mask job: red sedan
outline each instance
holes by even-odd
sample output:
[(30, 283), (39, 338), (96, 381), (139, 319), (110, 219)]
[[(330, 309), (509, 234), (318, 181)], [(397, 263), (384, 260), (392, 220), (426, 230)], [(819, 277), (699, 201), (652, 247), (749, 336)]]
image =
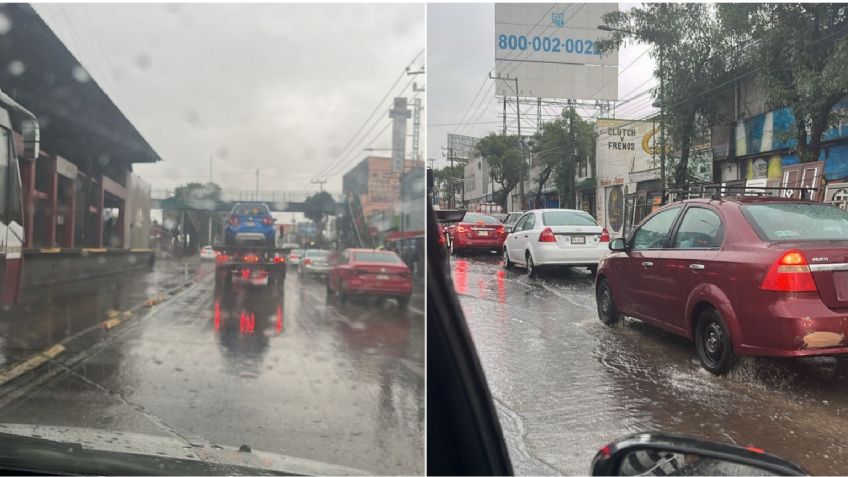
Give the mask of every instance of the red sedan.
[(474, 213), (466, 213), (462, 221), (453, 225), (447, 229), (448, 235), (448, 246), (452, 256), (463, 250), (481, 250), (501, 252), (507, 235), (504, 226), (501, 221), (489, 215)]
[(393, 252), (368, 249), (345, 249), (339, 257), (334, 267), (330, 271), (326, 285), (328, 295), (335, 294), (341, 302), (345, 302), (349, 296), (353, 295), (387, 297), (395, 298), (401, 307), (406, 307), (409, 302), (413, 286), (411, 272), (405, 263)]
[(601, 321), (611, 325), (622, 315), (632, 316), (694, 340), (698, 357), (703, 367), (714, 374), (723, 374), (731, 368), (737, 355), (756, 355), (786, 357), (845, 354), (848, 350), (845, 338), (848, 333), (848, 212), (827, 204), (796, 200), (759, 197), (738, 197), (719, 200), (693, 199), (668, 205), (648, 217), (625, 239), (612, 240), (609, 247), (611, 251), (600, 263), (596, 281), (597, 306)]

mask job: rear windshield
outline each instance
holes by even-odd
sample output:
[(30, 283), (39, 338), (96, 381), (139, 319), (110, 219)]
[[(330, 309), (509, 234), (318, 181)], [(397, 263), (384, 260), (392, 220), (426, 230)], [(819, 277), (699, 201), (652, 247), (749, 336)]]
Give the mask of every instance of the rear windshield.
[(328, 257), (330, 253), (329, 251), (319, 250), (310, 250), (306, 252), (305, 257), (311, 257), (324, 258)]
[(494, 217), (487, 215), (472, 213), (466, 213), (463, 220), (464, 222), (473, 223), (482, 222), (486, 224), (493, 224), (497, 225), (502, 223)]
[(270, 215), (269, 214), (267, 207), (263, 205), (242, 205), (236, 207), (234, 215), (243, 216)]
[(396, 254), (392, 253), (368, 252), (356, 252), (352, 255), (354, 256), (354, 261), (363, 262), (388, 263), (394, 264), (398, 263), (402, 263), (400, 259)]
[(590, 215), (576, 212), (558, 211), (553, 212), (542, 212), (542, 218), (543, 224), (547, 226), (597, 226), (597, 223)]
[(827, 240), (848, 240), (848, 213), (834, 206), (817, 203), (773, 203), (742, 205), (742, 212), (758, 233), (765, 241)]

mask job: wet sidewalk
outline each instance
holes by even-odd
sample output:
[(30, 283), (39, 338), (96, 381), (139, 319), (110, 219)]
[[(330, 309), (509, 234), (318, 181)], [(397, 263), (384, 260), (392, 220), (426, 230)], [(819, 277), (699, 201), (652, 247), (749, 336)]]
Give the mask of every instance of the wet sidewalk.
[(0, 369), (27, 358), (52, 346), (66, 338), (96, 325), (109, 317), (110, 312), (123, 311), (143, 303), (166, 290), (211, 270), (207, 264), (200, 264), (196, 258), (182, 260), (166, 259), (157, 260), (153, 268), (63, 284), (36, 287), (24, 290), (17, 305), (0, 311)]

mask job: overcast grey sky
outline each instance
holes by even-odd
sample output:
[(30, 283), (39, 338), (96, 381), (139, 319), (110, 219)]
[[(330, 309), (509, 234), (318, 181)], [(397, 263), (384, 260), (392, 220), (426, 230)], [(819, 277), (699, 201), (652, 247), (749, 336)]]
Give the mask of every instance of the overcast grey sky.
[[(416, 54), (425, 48), (425, 12), (423, 4), (343, 4), (339, 5), (257, 4), (36, 4), (36, 10), (164, 160), (156, 165), (137, 165), (134, 170), (155, 188), (172, 188), (185, 182), (208, 180), (210, 156), (214, 155), (213, 180), (227, 189), (254, 189), (256, 169), (260, 169), (260, 189), (299, 191), (310, 186), (309, 180), (335, 159)], [(379, 124), (345, 160), (342, 174), (366, 155), (363, 147), (384, 148), (390, 146), (390, 128), (378, 135), (388, 120), (389, 98), (378, 114)], [(330, 191), (341, 191), (341, 173), (325, 185)], [(394, 91), (398, 94), (407, 82), (405, 78)], [(416, 64), (424, 65), (422, 54)]]
[[(502, 130), (502, 103), (497, 103), (494, 97), (494, 81), (485, 79), (495, 65), (495, 31), (494, 4), (429, 4), (427, 12), (428, 74), (428, 158), (436, 159), (436, 168), (448, 163), (442, 156), (442, 147), (446, 145), (446, 134), (453, 133), (482, 137), (490, 132)], [(627, 45), (619, 51), (619, 99), (628, 99), (653, 86), (652, 72), (655, 64), (643, 45)], [(616, 117), (632, 119), (644, 117), (651, 109), (651, 99), (646, 94), (619, 108)], [(558, 114), (553, 107), (543, 108), (543, 116)], [(620, 3), (620, 9), (633, 8), (633, 3)], [(592, 111), (579, 111), (586, 117)], [(472, 103), (482, 85), (482, 91)], [(568, 3), (560, 3), (564, 8)]]

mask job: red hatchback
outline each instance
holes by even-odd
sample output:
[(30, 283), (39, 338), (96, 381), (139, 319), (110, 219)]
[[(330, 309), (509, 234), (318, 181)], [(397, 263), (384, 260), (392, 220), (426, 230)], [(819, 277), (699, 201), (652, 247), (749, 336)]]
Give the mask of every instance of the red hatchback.
[(347, 249), (342, 252), (337, 262), (329, 273), (326, 284), (327, 294), (335, 294), (341, 302), (345, 302), (350, 295), (387, 297), (395, 298), (401, 307), (407, 307), (411, 296), (413, 285), (411, 272), (405, 263), (393, 252), (368, 249)]
[(501, 252), (507, 235), (503, 223), (494, 217), (489, 215), (474, 213), (466, 213), (461, 222), (452, 225), (447, 229), (448, 235), (448, 245), (451, 255), (463, 250), (481, 250)]
[(737, 355), (755, 355), (789, 357), (843, 354), (848, 352), (845, 338), (848, 333), (848, 212), (827, 204), (797, 200), (757, 197), (738, 197), (719, 200), (695, 199), (667, 205), (644, 220), (625, 239), (612, 240), (610, 251), (600, 263), (596, 281), (597, 306), (601, 321), (611, 325), (622, 315), (632, 316), (694, 340), (698, 357), (704, 368), (715, 374), (723, 374), (731, 368)]

